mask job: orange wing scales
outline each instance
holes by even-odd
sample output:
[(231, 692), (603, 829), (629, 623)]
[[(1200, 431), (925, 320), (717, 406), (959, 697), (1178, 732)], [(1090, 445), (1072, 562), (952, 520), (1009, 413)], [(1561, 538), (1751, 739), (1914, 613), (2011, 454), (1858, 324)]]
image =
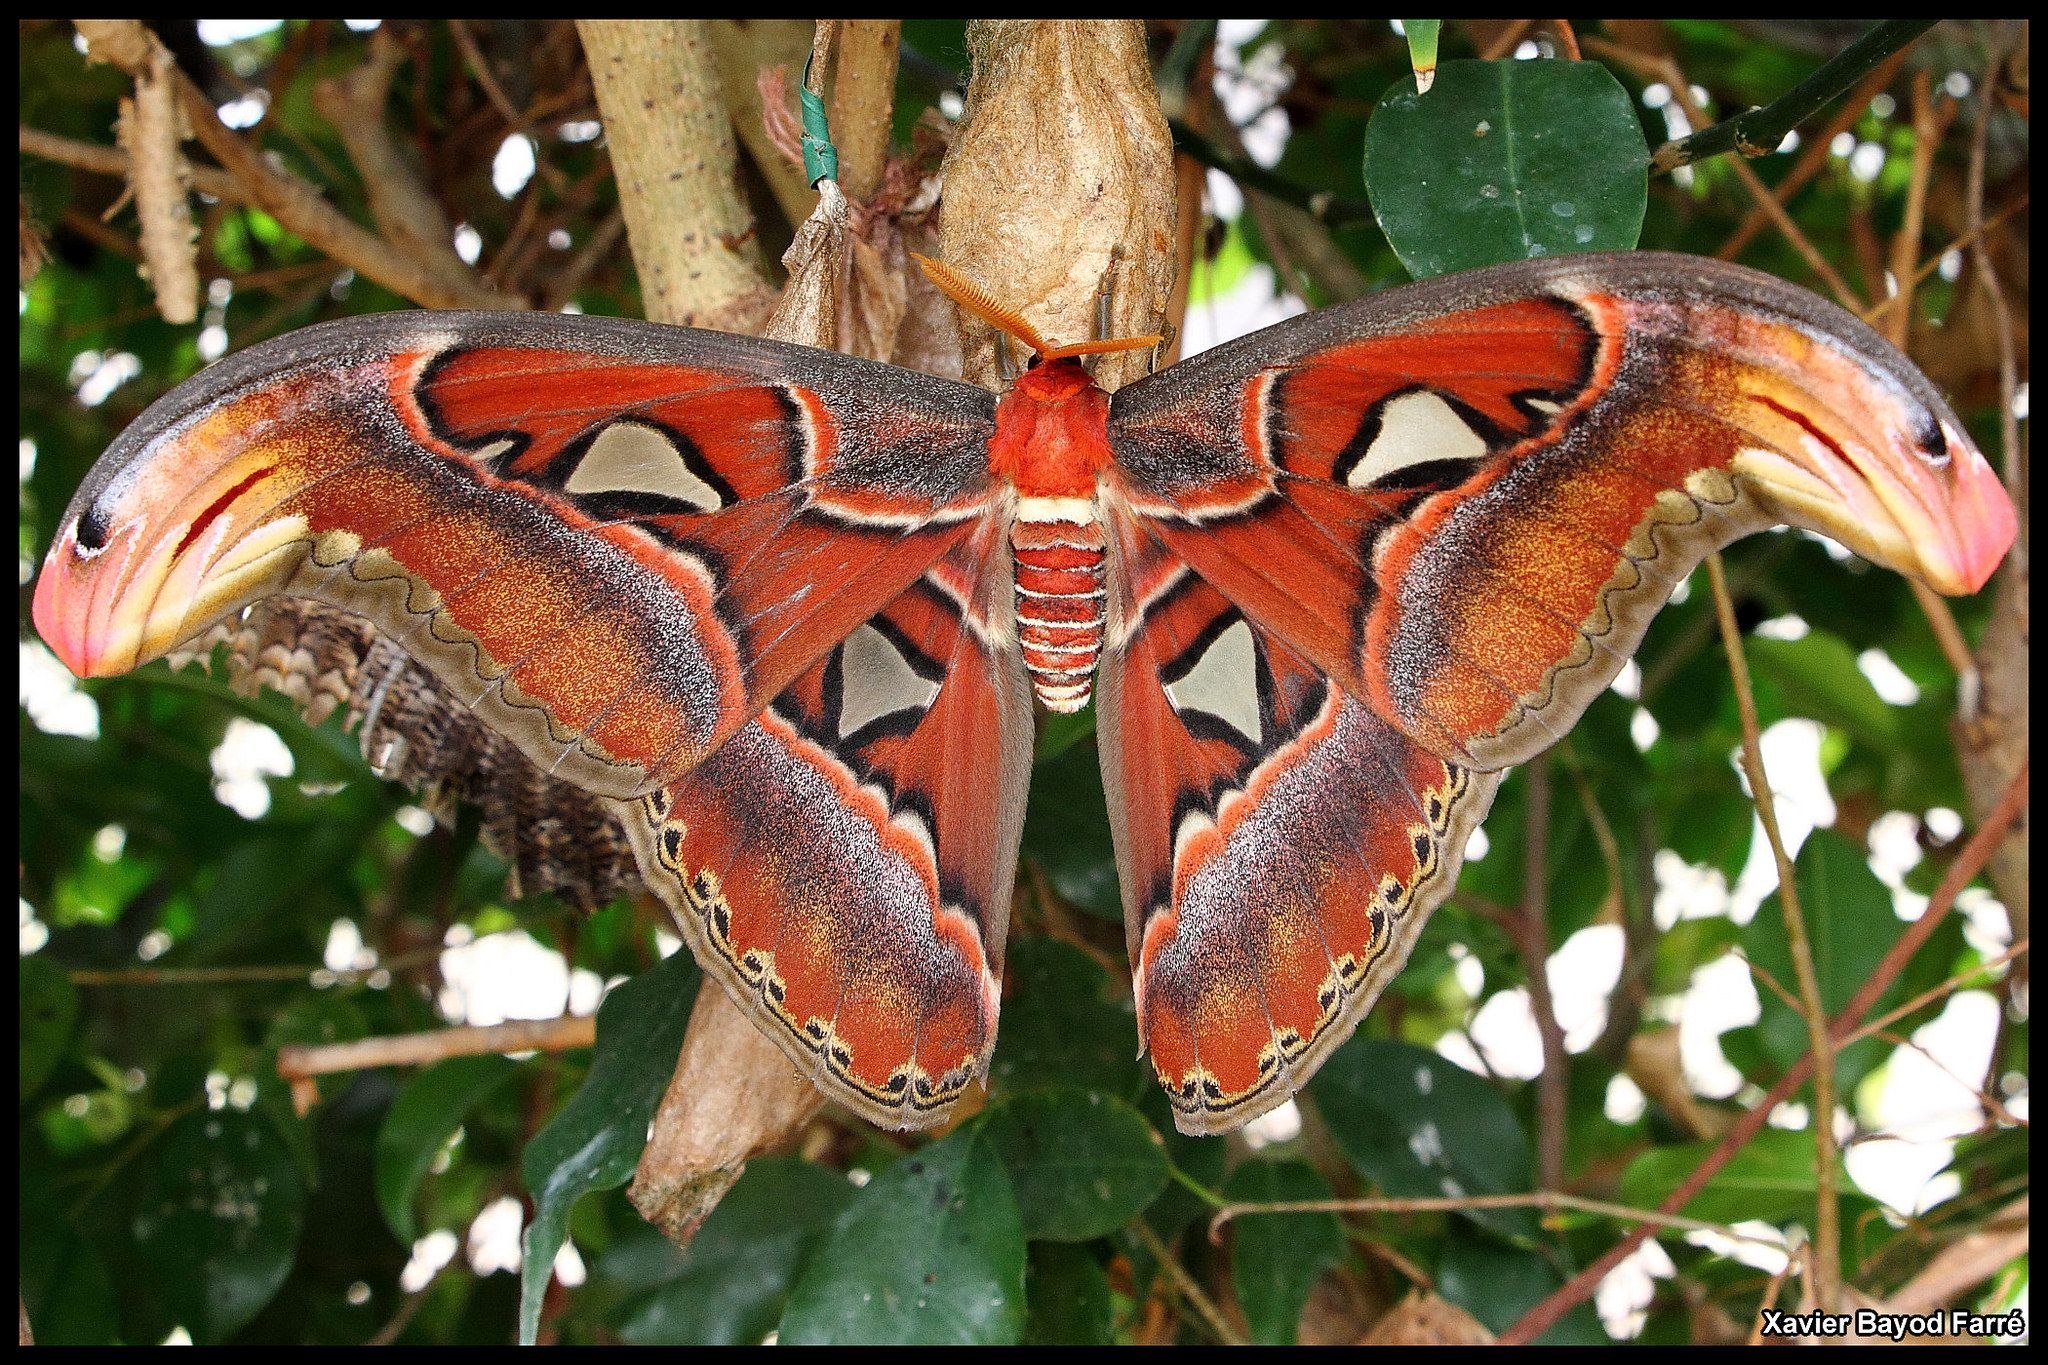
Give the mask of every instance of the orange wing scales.
[[(1220, 1131), (1284, 1101), (1348, 1033), (1407, 957), (1425, 916), (1454, 884), (1466, 837), (1483, 815), (1499, 778), (1445, 763), (1349, 696), (1197, 576), (1171, 572), (1172, 556), (1132, 521), (1115, 525), (1117, 607), (1127, 629), (1105, 661), (1100, 729), (1128, 912), (1142, 1037), (1185, 1131)], [(1132, 585), (1164, 580), (1173, 585), (1145, 600)]]
[(314, 327), (231, 357), (163, 398), (114, 443), (73, 498), (35, 589), (36, 627), (76, 673), (116, 673), (162, 655), (262, 596), (314, 597), (369, 619), (543, 770), (620, 803), (644, 877), (672, 908), (700, 961), (822, 1087), (877, 1123), (928, 1127), (986, 1070), (1031, 756), (1030, 697), (1078, 708), (1100, 660), (1099, 731), (1143, 1035), (1184, 1130), (1225, 1129), (1286, 1099), (1345, 1037), (1406, 959), (1507, 768), (1553, 743), (1618, 671), (1673, 588), (1709, 549), (1779, 521), (1823, 532), (1946, 593), (1977, 591), (2013, 542), (2017, 518), (2000, 482), (1927, 380), (1865, 325), (1808, 294), (1736, 266), (1638, 252), (1537, 261), (1423, 283), (1279, 325), (1106, 395), (1074, 359), (1050, 351), (1000, 402), (979, 389), (807, 348), (683, 329), (549, 315), (399, 314)]
[(1029, 693), (1021, 660), (989, 618), (1005, 607), (994, 529), (986, 528), (796, 681), (768, 710), (679, 783), (646, 799), (627, 819), (650, 883), (673, 907), (700, 959), (827, 1092), (878, 1123), (900, 1128), (929, 1126), (984, 1072), (996, 1028), (999, 973), (1029, 758)]

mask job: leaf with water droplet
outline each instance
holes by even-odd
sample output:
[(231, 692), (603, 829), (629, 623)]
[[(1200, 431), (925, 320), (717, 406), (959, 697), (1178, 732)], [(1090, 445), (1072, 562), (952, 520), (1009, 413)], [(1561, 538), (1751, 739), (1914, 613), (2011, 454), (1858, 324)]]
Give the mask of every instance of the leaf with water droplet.
[[(1355, 1169), (1388, 1196), (1442, 1197), (1446, 1178), (1472, 1193), (1511, 1193), (1530, 1189), (1531, 1172), (1528, 1142), (1512, 1110), (1488, 1082), (1432, 1052), (1407, 1043), (1355, 1037), (1332, 1055), (1307, 1089), (1335, 1141)], [(1526, 1242), (1536, 1236), (1536, 1218), (1527, 1210), (1476, 1210), (1467, 1215), (1495, 1231)]]
[(1367, 127), (1364, 179), (1378, 221), (1401, 261), (1418, 278), (1516, 260), (1576, 251), (1629, 249), (1639, 237), (1647, 200), (1648, 155), (1637, 116), (1625, 90), (1604, 67), (1593, 61), (1445, 62), (1427, 99), (1414, 100), (1412, 78), (1401, 81), (1382, 99)]
[(793, 1288), (779, 1328), (779, 1341), (792, 1344), (1015, 1344), (1022, 1335), (1025, 1239), (1010, 1181), (977, 1120), (885, 1169), (857, 1191)]
[(990, 1108), (987, 1136), (1012, 1176), (1027, 1238), (1034, 1240), (1084, 1241), (1111, 1233), (1138, 1215), (1166, 1186), (1168, 1170), (1162, 1140), (1135, 1108), (1092, 1092), (1056, 1089), (1011, 1096)]

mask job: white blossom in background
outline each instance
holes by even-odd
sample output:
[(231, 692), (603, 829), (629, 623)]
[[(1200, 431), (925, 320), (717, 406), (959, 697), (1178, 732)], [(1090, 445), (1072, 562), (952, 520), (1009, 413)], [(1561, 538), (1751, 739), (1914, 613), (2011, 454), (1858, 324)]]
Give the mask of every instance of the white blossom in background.
[(272, 802), (267, 778), (289, 778), (295, 766), (290, 752), (276, 732), (266, 725), (239, 716), (230, 720), (222, 739), (209, 756), (216, 798), (246, 819), (255, 820), (266, 814)]

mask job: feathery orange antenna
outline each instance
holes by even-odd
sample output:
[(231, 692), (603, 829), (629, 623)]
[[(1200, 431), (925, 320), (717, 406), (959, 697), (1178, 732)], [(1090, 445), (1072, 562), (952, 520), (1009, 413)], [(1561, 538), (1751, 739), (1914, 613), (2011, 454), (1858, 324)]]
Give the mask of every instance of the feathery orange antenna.
[(961, 308), (1023, 343), (1042, 361), (1134, 350), (1148, 350), (1160, 344), (1162, 337), (1155, 335), (1101, 340), (1057, 346), (1047, 341), (1016, 310), (998, 303), (989, 292), (942, 263), (912, 251), (912, 256), (926, 276)]

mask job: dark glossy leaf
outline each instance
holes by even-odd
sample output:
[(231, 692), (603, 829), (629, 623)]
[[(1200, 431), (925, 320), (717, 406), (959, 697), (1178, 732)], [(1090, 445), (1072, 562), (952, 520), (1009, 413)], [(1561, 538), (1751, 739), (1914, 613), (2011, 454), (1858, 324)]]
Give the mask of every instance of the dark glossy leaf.
[(592, 1065), (583, 1086), (525, 1148), (521, 1168), (535, 1202), (534, 1218), (524, 1234), (521, 1279), (520, 1340), (533, 1343), (542, 1297), (564, 1237), (570, 1209), (583, 1194), (624, 1184), (645, 1147), (648, 1125), (675, 1065), (701, 976), (689, 954), (680, 950), (641, 975), (614, 988), (600, 1007)]
[[(1294, 1345), (1300, 1316), (1319, 1277), (1343, 1259), (1345, 1244), (1341, 1223), (1333, 1213), (1239, 1214), (1230, 1224), (1232, 1281), (1255, 1343), (1278, 1345)], [(1333, 1198), (1327, 1182), (1305, 1161), (1250, 1160), (1232, 1170), (1223, 1192), (1231, 1201), (1273, 1203)]]
[(1596, 62), (1538, 61), (1444, 62), (1429, 94), (1417, 96), (1412, 74), (1381, 98), (1366, 131), (1365, 182), (1378, 222), (1404, 264), (1417, 279), (1538, 256), (1629, 249), (1640, 235), (1646, 205), (1648, 154), (1630, 98), (1610, 72)]
[(1039, 863), (1057, 894), (1075, 905), (1101, 917), (1121, 921), (1122, 910), (1098, 755), (1095, 746), (1076, 744), (1035, 766), (1022, 845), (1026, 856)]
[[(1506, 1329), (1564, 1282), (1552, 1262), (1536, 1250), (1510, 1245), (1466, 1227), (1453, 1226), (1437, 1269), (1437, 1288), (1444, 1298), (1463, 1308), (1496, 1334)], [(1609, 1340), (1591, 1303), (1580, 1303), (1537, 1339), (1550, 1345), (1603, 1345)]]
[(19, 1194), (19, 1265), (21, 1302), (39, 1345), (116, 1345), (120, 1314), (108, 1266), (97, 1248), (73, 1226), (72, 1212), (61, 1193), (24, 1178)]
[(840, 1173), (791, 1157), (762, 1157), (750, 1161), (741, 1177), (702, 1224), (681, 1259), (680, 1273), (635, 1301), (620, 1331), (625, 1340), (638, 1345), (743, 1345), (761, 1342), (780, 1320), (791, 1286), (856, 1190)]
[(1030, 1247), (1026, 1281), (1028, 1315), (1023, 1342), (1028, 1345), (1109, 1345), (1113, 1340), (1114, 1308), (1108, 1276), (1093, 1252), (1083, 1245), (1040, 1241)]
[(1049, 1085), (1072, 1085), (1098, 1090), (1129, 1099), (1155, 1088), (1139, 1060), (1134, 1006), (1127, 988), (1112, 980), (1102, 965), (1075, 946), (1051, 938), (1029, 937), (1012, 941), (1008, 948), (1002, 1020), (990, 1070), (990, 1088), (999, 1094)]
[[(1893, 910), (1891, 891), (1870, 870), (1865, 852), (1830, 830), (1816, 830), (1800, 850), (1793, 867), (1825, 1013), (1832, 1018), (1866, 982), (1904, 927)], [(1774, 892), (1739, 934), (1748, 959), (1789, 991), (1798, 990), (1780, 899)], [(1758, 987), (1762, 1013), (1757, 1026), (1762, 1046), (1782, 1070), (1808, 1051), (1809, 1035), (1805, 1018), (1766, 987)], [(1869, 1039), (1836, 1053), (1836, 1074), (1841, 1093), (1847, 1093), (1882, 1060), (1885, 1048), (1881, 1040)], [(1883, 1003), (1899, 998), (1901, 987), (1897, 982), (1885, 992)]]
[(1104, 1236), (1125, 1224), (1151, 1203), (1167, 1183), (1168, 1171), (1161, 1138), (1134, 1108), (1098, 1092), (1066, 1089), (1029, 1092), (1006, 1099), (990, 1109), (984, 1136), (1009, 1171), (1026, 1238), (1076, 1242)]
[(19, 959), (18, 991), (20, 1043), (19, 1083), (21, 1101), (26, 1101), (48, 1077), (71, 1039), (79, 1008), (79, 994), (64, 969), (48, 957), (30, 954)]
[[(1355, 1037), (1331, 1056), (1308, 1089), (1336, 1141), (1354, 1168), (1389, 1196), (1445, 1197), (1526, 1191), (1530, 1186), (1530, 1153), (1520, 1125), (1492, 1085), (1433, 1052), (1405, 1043)], [(1521, 1240), (1535, 1237), (1534, 1216), (1522, 1210), (1475, 1210), (1466, 1215), (1498, 1232)]]
[(1014, 1344), (1021, 1339), (1025, 1318), (1025, 1239), (1008, 1174), (977, 1124), (971, 1124), (885, 1168), (855, 1195), (791, 1292), (778, 1339), (790, 1344), (951, 1345)]
[(439, 1153), (473, 1106), (518, 1074), (518, 1065), (504, 1056), (488, 1055), (449, 1058), (420, 1072), (404, 1085), (386, 1116), (376, 1141), (376, 1194), (386, 1222), (401, 1243), (410, 1246), (417, 1236), (412, 1207), (413, 1195)]
[(185, 1326), (196, 1344), (224, 1341), (268, 1304), (292, 1268), (301, 1229), (304, 1195), (294, 1160), (270, 1123), (260, 1115), (225, 1109), (192, 1113), (174, 1122), (136, 1160), (129, 1181), (129, 1232), (133, 1249), (151, 1274), (151, 1289), (173, 1319)]

